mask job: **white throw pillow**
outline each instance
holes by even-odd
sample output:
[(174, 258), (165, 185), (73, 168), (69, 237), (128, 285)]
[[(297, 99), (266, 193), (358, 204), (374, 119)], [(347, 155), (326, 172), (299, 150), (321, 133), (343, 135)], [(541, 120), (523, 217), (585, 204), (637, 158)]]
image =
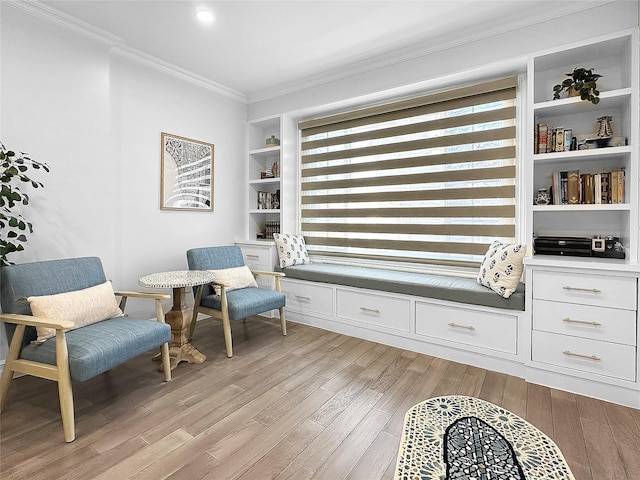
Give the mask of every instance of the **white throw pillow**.
[[(73, 321), (75, 325), (71, 330), (111, 318), (123, 315), (115, 296), (111, 282), (108, 281), (99, 285), (80, 290), (45, 296), (32, 296), (27, 298), (30, 304), (31, 311), (34, 316), (58, 320), (66, 320)], [(55, 335), (56, 329), (44, 327), (36, 327), (38, 335), (36, 343), (41, 343)]]
[[(215, 281), (217, 282), (226, 284), (229, 286), (225, 286), (225, 290), (229, 291), (237, 289), (253, 287), (254, 288), (258, 287), (256, 280), (248, 266), (244, 265), (245, 266), (216, 270), (209, 270), (216, 274)], [(216, 295), (220, 295), (220, 287), (214, 285)]]
[(283, 234), (274, 234), (274, 240), (275, 240), (279, 257), (279, 266), (282, 268), (289, 266), (307, 264), (311, 263), (306, 247), (303, 235)]
[(490, 246), (482, 262), (477, 280), (478, 283), (493, 290), (504, 298), (509, 298), (516, 289), (520, 280), (523, 269), (523, 259), (526, 252), (526, 246), (522, 245), (504, 244), (496, 240)]

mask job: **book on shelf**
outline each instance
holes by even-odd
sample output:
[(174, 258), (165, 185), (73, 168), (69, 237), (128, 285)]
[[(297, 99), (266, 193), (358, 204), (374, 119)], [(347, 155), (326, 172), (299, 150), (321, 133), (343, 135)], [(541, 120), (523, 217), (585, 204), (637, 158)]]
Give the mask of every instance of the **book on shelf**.
[(595, 202), (594, 175), (589, 173), (585, 174), (581, 174), (581, 181), (582, 203), (587, 204), (594, 204)]
[(568, 128), (569, 129), (564, 129), (564, 134), (563, 132), (564, 138), (564, 146), (563, 151), (569, 151), (571, 150), (572, 140), (572, 129)]
[(611, 203), (610, 182), (611, 176), (610, 172), (600, 172), (601, 185), (600, 194), (601, 198), (601, 202), (599, 202), (603, 204), (607, 204)]
[(554, 146), (554, 152), (562, 152), (564, 149), (564, 129), (563, 127), (559, 127), (554, 130), (555, 132), (554, 137), (555, 141)]
[(537, 133), (537, 153), (546, 153), (547, 149), (547, 124), (538, 124)]
[(580, 204), (580, 174), (578, 170), (572, 170), (567, 172), (567, 204)]

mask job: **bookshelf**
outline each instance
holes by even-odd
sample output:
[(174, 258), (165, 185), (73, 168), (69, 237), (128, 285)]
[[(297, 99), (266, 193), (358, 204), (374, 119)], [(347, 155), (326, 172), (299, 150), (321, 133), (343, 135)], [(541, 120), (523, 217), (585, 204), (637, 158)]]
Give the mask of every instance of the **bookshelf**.
[[(590, 238), (609, 235), (619, 237), (626, 250), (626, 258), (620, 262), (638, 263), (638, 209), (638, 130), (638, 32), (630, 31), (539, 53), (530, 58), (528, 68), (528, 102), (528, 124), (532, 133), (525, 152), (531, 173), (528, 185), (531, 246), (535, 236), (574, 236)], [(553, 100), (553, 86), (561, 82), (577, 66), (592, 68), (603, 77), (598, 80), (600, 102), (595, 105), (578, 97), (569, 97)], [(554, 186), (554, 174), (559, 179), (562, 172), (578, 172), (578, 184), (579, 200), (573, 204), (551, 189), (552, 205), (536, 205), (534, 199), (538, 190)], [(569, 130), (575, 139), (573, 150), (550, 151), (539, 141), (543, 136), (540, 125), (552, 126), (546, 131)], [(609, 172), (616, 179), (620, 170), (624, 172), (624, 194), (596, 203), (598, 192), (593, 181), (601, 176), (605, 184)], [(610, 116), (613, 135), (607, 146), (597, 146), (598, 119)], [(588, 261), (598, 262), (597, 257)]]
[(280, 208), (282, 148), (280, 144), (274, 145), (267, 145), (267, 140), (273, 136), (280, 142), (282, 130), (280, 117), (265, 118), (248, 122), (248, 200), (248, 220), (247, 231), (249, 240), (272, 240), (272, 233), (278, 230), (280, 219)]

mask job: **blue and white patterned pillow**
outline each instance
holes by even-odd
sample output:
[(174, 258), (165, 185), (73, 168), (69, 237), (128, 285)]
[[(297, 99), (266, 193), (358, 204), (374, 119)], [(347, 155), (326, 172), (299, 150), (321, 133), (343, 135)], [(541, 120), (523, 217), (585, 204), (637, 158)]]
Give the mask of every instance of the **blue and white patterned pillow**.
[(478, 283), (493, 290), (504, 298), (509, 298), (516, 289), (522, 275), (523, 269), (523, 259), (526, 252), (526, 245), (522, 245), (504, 244), (497, 240), (490, 246), (482, 262), (477, 279)]
[(289, 266), (307, 264), (311, 263), (306, 247), (304, 239), (302, 235), (284, 234), (275, 233), (274, 236), (279, 257), (279, 266), (282, 268)]

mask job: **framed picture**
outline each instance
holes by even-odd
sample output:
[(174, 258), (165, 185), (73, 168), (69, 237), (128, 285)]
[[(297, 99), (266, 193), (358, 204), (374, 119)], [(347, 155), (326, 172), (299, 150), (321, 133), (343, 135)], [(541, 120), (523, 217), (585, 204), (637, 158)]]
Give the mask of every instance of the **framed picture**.
[(200, 211), (213, 211), (213, 175), (214, 145), (162, 132), (161, 139), (161, 210)]

